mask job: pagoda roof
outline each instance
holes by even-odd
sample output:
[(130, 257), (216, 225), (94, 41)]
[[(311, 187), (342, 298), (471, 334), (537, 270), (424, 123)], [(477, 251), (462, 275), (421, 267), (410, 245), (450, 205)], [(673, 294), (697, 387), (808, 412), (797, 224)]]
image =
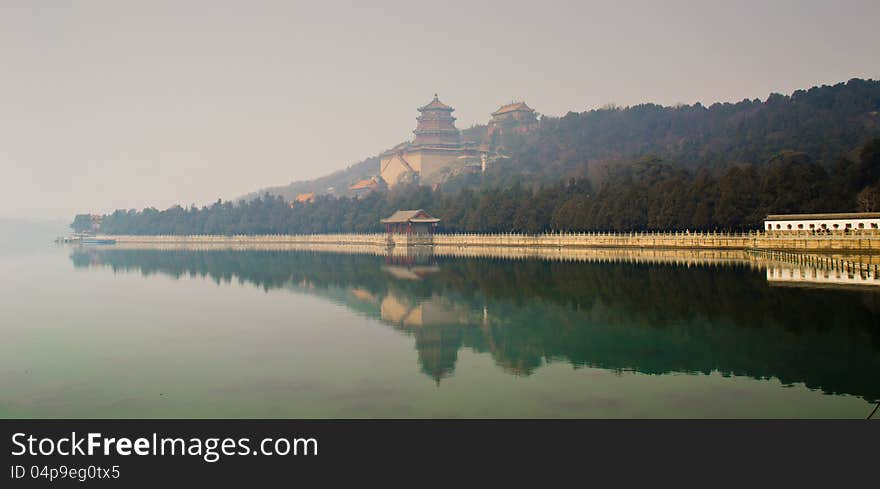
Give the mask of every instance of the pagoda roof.
[(428, 104), (419, 108), (418, 111), (435, 110), (440, 110), (451, 111), (455, 110), (451, 107), (439, 101), (437, 93), (435, 94), (433, 100)]
[(519, 111), (534, 112), (534, 110), (528, 106), (525, 102), (516, 102), (501, 106), (498, 110), (491, 114), (494, 115), (499, 115), (511, 112)]

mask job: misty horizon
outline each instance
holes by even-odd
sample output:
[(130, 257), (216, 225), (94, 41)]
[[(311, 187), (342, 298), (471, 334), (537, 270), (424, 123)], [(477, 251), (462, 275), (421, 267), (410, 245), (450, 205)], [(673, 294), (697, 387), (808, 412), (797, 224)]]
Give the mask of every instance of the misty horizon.
[(854, 1), (847, 8), (815, 2), (780, 2), (770, 7), (758, 2), (736, 5), (706, 2), (614, 6), (559, 1), (552, 7), (503, 3), (426, 6), (408, 2), (389, 2), (381, 8), (359, 5), (265, 3), (258, 7), (240, 2), (196, 2), (185, 5), (123, 5), (116, 2), (53, 6), (14, 2), (0, 6), (0, 53), (12, 74), (0, 80), (0, 101), (7, 115), (0, 127), (0, 165), (4, 173), (1, 217), (69, 219), (76, 213), (208, 204), (220, 198), (228, 201), (261, 189), (330, 174), (411, 138), (417, 110), (436, 93), (454, 108), (459, 130), (487, 122), (492, 111), (512, 100), (524, 100), (539, 113), (554, 117), (608, 106), (732, 103), (857, 79), (878, 79), (875, 51), (880, 35), (872, 23), (880, 14), (877, 3)]

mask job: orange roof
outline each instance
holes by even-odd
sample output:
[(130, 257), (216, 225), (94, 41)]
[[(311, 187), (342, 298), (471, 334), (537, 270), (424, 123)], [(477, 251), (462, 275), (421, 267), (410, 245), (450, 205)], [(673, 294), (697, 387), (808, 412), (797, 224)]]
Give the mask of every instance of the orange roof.
[(378, 184), (375, 179), (369, 178), (371, 179), (365, 179), (357, 182), (349, 187), (350, 190), (358, 190), (362, 189), (375, 188)]
[(310, 202), (315, 200), (315, 193), (311, 192), (312, 193), (303, 193), (296, 196), (295, 202)]
[(432, 110), (446, 110), (451, 111), (455, 109), (439, 101), (437, 94), (435, 94), (434, 99), (428, 104), (418, 109), (419, 111)]
[(527, 106), (525, 102), (516, 102), (505, 105), (501, 107), (495, 112), (491, 115), (498, 115), (510, 112), (519, 111), (524, 111), (533, 112), (533, 109)]

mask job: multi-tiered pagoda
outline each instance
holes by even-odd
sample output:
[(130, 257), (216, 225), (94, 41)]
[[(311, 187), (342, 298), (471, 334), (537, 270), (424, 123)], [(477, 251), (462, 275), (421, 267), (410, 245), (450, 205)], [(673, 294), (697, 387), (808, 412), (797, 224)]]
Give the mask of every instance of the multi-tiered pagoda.
[(441, 102), (435, 93), (434, 99), (426, 105), (418, 108), (417, 126), (414, 132), (415, 136), (414, 141), (403, 143), (380, 155), (380, 177), (389, 188), (403, 182), (414, 182), (426, 184), (441, 180), (443, 176), (476, 163), (478, 169), (481, 154), (474, 143), (466, 144), (462, 143), (460, 131), (454, 126), (455, 119), (452, 115), (453, 108)]
[(452, 116), (453, 108), (441, 102), (436, 93), (434, 99), (428, 104), (417, 109), (421, 113), (417, 118), (417, 126), (414, 131), (415, 137), (413, 146), (452, 146), (457, 147), (461, 142), (459, 130), (454, 126), (455, 117)]
[(390, 188), (400, 183), (409, 182), (430, 185), (436, 185), (451, 177), (463, 173), (485, 171), (491, 162), (506, 157), (500, 156), (504, 134), (526, 133), (538, 127), (536, 112), (524, 102), (514, 102), (503, 106), (494, 112), (486, 130), (482, 135), (470, 130), (470, 136), (480, 141), (463, 141), (461, 133), (455, 126), (454, 108), (440, 101), (436, 93), (432, 101), (418, 109), (417, 126), (414, 131), (415, 137), (412, 142), (404, 142), (381, 154), (379, 176), (353, 184), (349, 190), (356, 195), (373, 191), (379, 188)]

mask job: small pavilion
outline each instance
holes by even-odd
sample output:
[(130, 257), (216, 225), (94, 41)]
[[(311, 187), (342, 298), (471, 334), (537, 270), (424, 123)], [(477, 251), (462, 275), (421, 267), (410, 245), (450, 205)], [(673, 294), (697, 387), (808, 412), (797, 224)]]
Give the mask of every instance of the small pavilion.
[(431, 216), (421, 209), (415, 210), (399, 210), (386, 219), (380, 220), (385, 226), (385, 231), (387, 235), (426, 236), (432, 236), (435, 228), (440, 219)]

